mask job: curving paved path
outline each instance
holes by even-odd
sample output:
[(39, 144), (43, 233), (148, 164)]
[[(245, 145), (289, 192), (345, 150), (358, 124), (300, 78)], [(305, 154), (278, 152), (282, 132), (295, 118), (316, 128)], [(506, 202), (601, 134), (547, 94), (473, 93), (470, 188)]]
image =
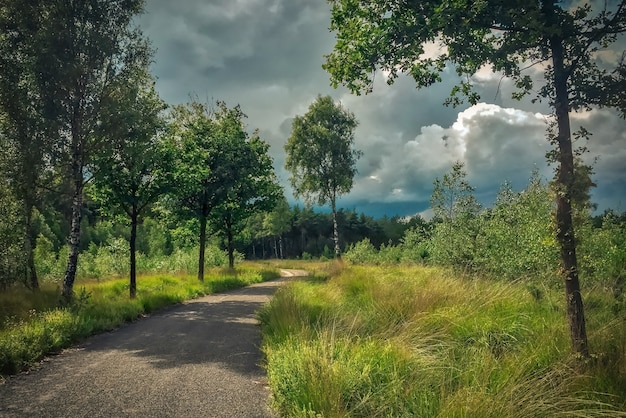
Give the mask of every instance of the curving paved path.
[(261, 368), (260, 335), (256, 313), (282, 283), (290, 277), (307, 275), (301, 270), (281, 270), (283, 278), (219, 294), (207, 296), (166, 309), (109, 333), (92, 336), (81, 345), (49, 358), (36, 369), (10, 378), (0, 386), (0, 417), (274, 417), (268, 408), (269, 394), (263, 369)]

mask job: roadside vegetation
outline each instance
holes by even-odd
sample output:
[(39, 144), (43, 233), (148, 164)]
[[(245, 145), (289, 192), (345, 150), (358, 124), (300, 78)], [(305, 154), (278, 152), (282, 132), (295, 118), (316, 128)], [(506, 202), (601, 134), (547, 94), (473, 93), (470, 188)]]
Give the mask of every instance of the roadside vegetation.
[(415, 266), (341, 266), (330, 264), (326, 270), (318, 268), (314, 276), (281, 289), (273, 300), (261, 311), (267, 367), (274, 405), (282, 417), (378, 417), (399, 416), (440, 417), (489, 417), (626, 416), (626, 310), (615, 309), (614, 296), (608, 289), (598, 287), (586, 293), (590, 344), (594, 354), (584, 361), (571, 353), (562, 292), (557, 282), (493, 280), (457, 274), (446, 268)]
[(28, 368), (45, 355), (57, 352), (90, 335), (115, 328), (126, 322), (132, 321), (161, 308), (205, 295), (245, 286), (278, 277), (278, 270), (269, 266), (245, 262), (233, 270), (226, 267), (210, 267), (207, 271), (203, 282), (198, 281), (194, 270), (188, 272), (182, 269), (177, 272), (155, 272), (140, 275), (137, 281), (137, 296), (133, 299), (128, 298), (129, 280), (118, 276), (101, 276), (97, 279), (79, 278), (76, 284), (77, 290), (73, 303), (59, 308), (61, 293), (59, 282), (47, 281), (43, 282), (39, 291), (35, 293), (22, 287), (14, 287), (0, 294), (0, 375), (12, 374)]
[(579, 273), (583, 283), (589, 355), (573, 352), (565, 302), (558, 267), (558, 246), (555, 237), (553, 196), (550, 187), (533, 174), (527, 188), (516, 193), (505, 183), (491, 209), (478, 204), (460, 163), (443, 180), (436, 180), (431, 204), (436, 215), (432, 222), (409, 228), (399, 242), (375, 246), (368, 238), (348, 246), (342, 261), (299, 266), (312, 272), (312, 278), (283, 288), (261, 313), (267, 368), (275, 408), (282, 417), (379, 417), (400, 416), (439, 417), (481, 417), (626, 416), (626, 304), (624, 300), (624, 278), (626, 274), (626, 224), (624, 216), (609, 212), (592, 218), (587, 194), (576, 202)]

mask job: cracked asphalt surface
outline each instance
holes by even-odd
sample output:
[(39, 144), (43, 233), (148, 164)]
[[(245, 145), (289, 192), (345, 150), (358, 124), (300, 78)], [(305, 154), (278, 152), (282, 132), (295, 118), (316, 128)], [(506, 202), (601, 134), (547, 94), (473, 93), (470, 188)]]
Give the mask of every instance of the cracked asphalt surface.
[(39, 366), (29, 372), (8, 378), (0, 387), (0, 417), (269, 417), (274, 417), (269, 408), (270, 395), (264, 371), (261, 366), (262, 356), (259, 348), (261, 340), (256, 313), (271, 297), (276, 289), (290, 277), (307, 275), (304, 271), (282, 270), (282, 278), (236, 290), (207, 296), (162, 310), (144, 319), (124, 326), (114, 331), (91, 337), (80, 345), (48, 358)]

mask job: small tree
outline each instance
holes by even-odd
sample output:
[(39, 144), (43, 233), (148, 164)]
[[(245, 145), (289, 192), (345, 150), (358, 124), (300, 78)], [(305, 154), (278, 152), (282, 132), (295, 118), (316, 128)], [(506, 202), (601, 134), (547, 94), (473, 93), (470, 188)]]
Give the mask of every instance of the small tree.
[[(287, 201), (283, 196), (277, 203), (274, 209), (265, 215), (263, 222), (263, 227), (267, 234), (274, 238), (274, 249), (275, 257), (282, 259), (284, 258), (284, 251), (283, 234), (291, 228), (291, 223), (292, 217), (289, 205)], [(275, 242), (278, 238), (278, 243)]]
[(171, 133), (176, 149), (176, 168), (174, 174), (174, 180), (177, 185), (174, 196), (181, 213), (184, 217), (197, 219), (199, 223), (198, 277), (199, 281), (204, 281), (204, 268), (207, 228), (207, 224), (211, 210), (221, 201), (225, 198), (225, 193), (232, 181), (231, 172), (227, 167), (231, 163), (225, 156), (225, 149), (220, 146), (218, 131), (222, 123), (229, 124), (228, 119), (241, 119), (241, 113), (238, 108), (229, 109), (222, 103), (218, 103), (218, 110), (214, 111), (204, 104), (194, 101), (184, 106), (175, 106), (172, 113)]
[(480, 207), (473, 194), (475, 190), (466, 180), (467, 174), (464, 169), (464, 163), (458, 161), (453, 164), (451, 172), (444, 174), (442, 179), (436, 178), (434, 182), (433, 193), (430, 201), (435, 217), (443, 221), (450, 221), (460, 216), (470, 214), (475, 215), (479, 212)]
[[(419, 87), (427, 87), (441, 80), (441, 74), (448, 65), (453, 66), (459, 76), (465, 77), (452, 91), (447, 103), (460, 104), (464, 94), (474, 104), (480, 97), (473, 91), (470, 76), (486, 66), (511, 78), (519, 90), (513, 96), (518, 99), (534, 91), (534, 80), (522, 69), (544, 64), (544, 82), (538, 90), (540, 99), (546, 99), (554, 111), (557, 131), (553, 138), (559, 165), (556, 176), (556, 222), (572, 347), (574, 351), (583, 355), (588, 355), (586, 328), (578, 274), (574, 228), (572, 217), (572, 199), (575, 175), (569, 112), (599, 106), (615, 107), (626, 114), (626, 66), (622, 58), (613, 68), (596, 60), (598, 51), (606, 48), (617, 39), (617, 35), (626, 32), (626, 1), (605, 2), (601, 10), (593, 10), (589, 2), (572, 3), (563, 1), (564, 6), (553, 0), (524, 0), (515, 2), (459, 0), (453, 2), (445, 0), (400, 1), (396, 0), (330, 0), (332, 7), (331, 30), (337, 30), (337, 44), (323, 67), (330, 72), (333, 85), (344, 84), (355, 93), (371, 91), (373, 75), (378, 68), (388, 71), (390, 84), (402, 72), (410, 74)], [(426, 48), (438, 44), (435, 56), (426, 53)]]
[(233, 243), (234, 233), (240, 226), (239, 222), (249, 216), (250, 211), (265, 201), (264, 197), (267, 189), (263, 187), (271, 168), (271, 159), (266, 155), (268, 146), (255, 135), (249, 139), (243, 124), (244, 115), (239, 106), (228, 108), (224, 102), (217, 102), (215, 111), (196, 101), (184, 106), (179, 106), (174, 109), (172, 135), (177, 147), (177, 167), (174, 175), (177, 186), (176, 197), (188, 216), (198, 218), (200, 226), (200, 245), (198, 261), (198, 278), (202, 281), (204, 277), (204, 254), (206, 242), (207, 226), (208, 219), (219, 219), (218, 229), (226, 234), (228, 244), (230, 265), (234, 263), (233, 255), (234, 251)]
[(443, 179), (435, 178), (434, 187), (431, 199), (431, 205), (437, 221), (432, 239), (432, 257), (434, 261), (463, 268), (469, 268), (473, 267), (476, 245), (476, 239), (480, 225), (477, 219), (480, 211), (480, 205), (474, 195), (474, 189), (467, 181), (463, 163), (457, 161), (453, 166), (451, 172), (444, 174)]
[(134, 77), (130, 77), (118, 86), (103, 106), (102, 117), (103, 122), (100, 127), (109, 138), (109, 145), (94, 158), (93, 166), (95, 170), (93, 197), (114, 213), (120, 212), (129, 218), (131, 230), (129, 243), (130, 265), (130, 298), (136, 298), (136, 249), (137, 227), (144, 212), (170, 186), (171, 153), (162, 135), (164, 120), (161, 114), (166, 106), (156, 93), (153, 80), (147, 71), (139, 69)]
[[(282, 193), (282, 189), (277, 182), (272, 164), (272, 160), (268, 153), (269, 145), (260, 139), (256, 132), (248, 141), (246, 133), (243, 141), (240, 140), (230, 144), (228, 159), (231, 168), (230, 177), (232, 182), (226, 191), (225, 197), (214, 209), (211, 214), (216, 230), (225, 237), (229, 263), (229, 268), (234, 268), (234, 238), (245, 226), (248, 219), (256, 213), (270, 211), (275, 205)], [(239, 124), (243, 133), (243, 124)]]
[(293, 122), (292, 133), (285, 146), (287, 154), (285, 166), (291, 172), (290, 181), (296, 196), (304, 196), (307, 202), (315, 201), (322, 206), (330, 202), (333, 219), (333, 236), (335, 257), (340, 258), (340, 251), (337, 221), (336, 201), (339, 196), (347, 193), (351, 190), (356, 172), (356, 161), (362, 153), (353, 149), (354, 133), (357, 123), (355, 116), (339, 104), (335, 104), (330, 96), (319, 96), (310, 106), (305, 116), (296, 116)]

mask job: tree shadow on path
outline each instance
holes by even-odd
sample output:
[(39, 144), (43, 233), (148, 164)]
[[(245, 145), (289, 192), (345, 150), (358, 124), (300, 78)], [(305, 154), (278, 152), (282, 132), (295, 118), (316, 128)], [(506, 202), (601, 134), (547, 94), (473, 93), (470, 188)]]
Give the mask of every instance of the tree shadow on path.
[(248, 375), (260, 375), (262, 371), (259, 365), (262, 359), (259, 347), (261, 342), (259, 327), (256, 312), (267, 302), (278, 286), (276, 281), (270, 281), (229, 292), (207, 296), (165, 309), (143, 320), (133, 323), (109, 333), (93, 337), (83, 346), (85, 352), (119, 350), (130, 352), (134, 356), (142, 357), (154, 367), (163, 368), (178, 367), (185, 364), (197, 364), (209, 362), (218, 363), (237, 373)]

